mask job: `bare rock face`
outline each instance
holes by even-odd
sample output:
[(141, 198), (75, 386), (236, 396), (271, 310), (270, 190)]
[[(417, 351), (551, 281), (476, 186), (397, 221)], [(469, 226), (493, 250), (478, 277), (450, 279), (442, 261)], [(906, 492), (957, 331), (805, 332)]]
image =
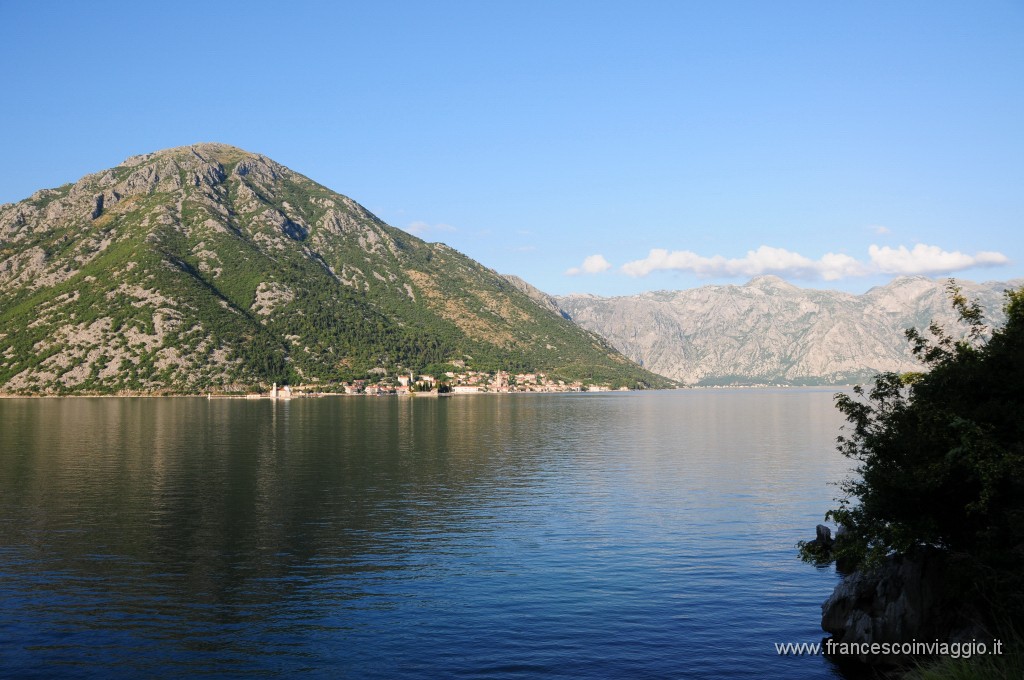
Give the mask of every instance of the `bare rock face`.
[[(689, 290), (652, 292), (631, 296), (607, 298), (577, 294), (553, 299), (575, 323), (602, 336), (628, 357), (652, 371), (688, 384), (839, 384), (863, 381), (880, 372), (921, 370), (903, 336), (907, 327), (925, 328), (933, 320), (955, 331), (955, 318), (945, 291), (946, 280), (904, 276), (859, 296), (843, 292), (797, 288), (773, 276), (761, 276), (744, 285), (711, 285)], [(962, 284), (967, 297), (977, 298), (995, 323), (1001, 321), (1002, 291), (1024, 282)]]
[(91, 214), (91, 218), (95, 220), (101, 215), (103, 211), (104, 201), (104, 197), (102, 193), (96, 195), (95, 200), (95, 205)]
[[(855, 572), (845, 577), (822, 607), (822, 629), (832, 635), (833, 649), (843, 649), (842, 644), (850, 645), (847, 649), (863, 651), (868, 645), (939, 641), (945, 643), (963, 642), (986, 637), (970, 604), (959, 601), (964, 593), (953, 584), (964, 576), (962, 571), (955, 577), (959, 565), (943, 552), (932, 549), (924, 549), (911, 556), (892, 557), (873, 570)], [(877, 665), (900, 665), (910, 662), (914, 657), (901, 651), (895, 654), (858, 653), (853, 655), (859, 662)]]

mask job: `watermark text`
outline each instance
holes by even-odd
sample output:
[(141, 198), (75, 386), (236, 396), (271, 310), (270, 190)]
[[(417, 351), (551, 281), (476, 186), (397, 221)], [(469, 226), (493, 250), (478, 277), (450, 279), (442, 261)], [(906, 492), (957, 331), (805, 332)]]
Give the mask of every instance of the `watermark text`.
[(937, 639), (933, 641), (919, 641), (915, 639), (908, 642), (837, 642), (831, 638), (819, 643), (774, 643), (777, 655), (787, 656), (810, 656), (815, 655), (844, 656), (945, 656), (957, 659), (989, 654), (1002, 655), (1003, 642), (997, 639), (990, 642), (976, 640), (957, 642), (944, 642)]

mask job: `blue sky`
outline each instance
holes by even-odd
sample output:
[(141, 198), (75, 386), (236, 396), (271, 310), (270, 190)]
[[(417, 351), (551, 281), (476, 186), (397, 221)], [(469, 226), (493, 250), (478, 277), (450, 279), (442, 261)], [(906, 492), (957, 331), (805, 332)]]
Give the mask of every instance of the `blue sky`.
[(150, 3), (0, 2), (0, 150), (0, 202), (18, 201), (41, 187), (57, 186), (140, 153), (203, 141), (219, 141), (260, 152), (360, 202), (387, 222), (432, 241), (443, 241), (501, 272), (517, 274), (552, 294), (577, 291), (611, 295), (744, 281), (759, 273), (776, 273), (801, 286), (861, 291), (904, 272), (1001, 281), (1024, 276), (1024, 6), (1016, 0), (976, 2), (612, 2)]

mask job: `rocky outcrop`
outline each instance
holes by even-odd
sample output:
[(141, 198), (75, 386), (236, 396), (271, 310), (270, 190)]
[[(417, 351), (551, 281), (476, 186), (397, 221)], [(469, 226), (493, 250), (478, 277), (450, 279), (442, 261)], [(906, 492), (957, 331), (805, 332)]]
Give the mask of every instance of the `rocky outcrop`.
[[(688, 384), (839, 384), (861, 382), (880, 372), (921, 370), (904, 337), (906, 327), (926, 328), (933, 319), (951, 330), (957, 326), (945, 289), (946, 280), (904, 276), (860, 295), (841, 292), (798, 288), (774, 276), (761, 276), (744, 285), (711, 285), (689, 290), (650, 292), (632, 296), (608, 298), (586, 295), (557, 296), (553, 301), (578, 324), (602, 336), (627, 356), (652, 371)], [(968, 298), (977, 298), (996, 324), (1002, 320), (1003, 291), (1024, 281), (979, 283), (961, 282)]]
[[(850, 655), (860, 662), (876, 665), (901, 665), (916, 657), (903, 647), (903, 643), (922, 642), (957, 643), (987, 637), (978, 620), (978, 614), (965, 598), (967, 567), (938, 549), (922, 549), (912, 555), (891, 557), (873, 569), (856, 571), (845, 577), (822, 607), (822, 628), (833, 636), (826, 650), (853, 650), (859, 652)], [(890, 645), (889, 654), (863, 653), (873, 643)]]
[(831, 529), (827, 526), (819, 523), (816, 527), (816, 536), (814, 540), (808, 542), (807, 546), (816, 552), (827, 553), (831, 553), (835, 540), (833, 539)]

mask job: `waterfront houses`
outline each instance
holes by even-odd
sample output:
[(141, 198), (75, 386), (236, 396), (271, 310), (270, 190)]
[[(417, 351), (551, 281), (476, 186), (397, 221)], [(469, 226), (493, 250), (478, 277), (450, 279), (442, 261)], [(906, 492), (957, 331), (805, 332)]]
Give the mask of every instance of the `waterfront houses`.
[(289, 397), (312, 397), (333, 394), (380, 396), (394, 395), (407, 396), (414, 394), (459, 395), (479, 394), (579, 392), (590, 391), (611, 391), (611, 387), (607, 385), (590, 385), (579, 381), (567, 382), (542, 373), (512, 373), (505, 371), (489, 372), (466, 370), (460, 372), (450, 371), (438, 376), (410, 373), (393, 376), (382, 376), (375, 380), (358, 380), (337, 384), (304, 384), (278, 388), (278, 395), (284, 395), (282, 390), (287, 389)]

